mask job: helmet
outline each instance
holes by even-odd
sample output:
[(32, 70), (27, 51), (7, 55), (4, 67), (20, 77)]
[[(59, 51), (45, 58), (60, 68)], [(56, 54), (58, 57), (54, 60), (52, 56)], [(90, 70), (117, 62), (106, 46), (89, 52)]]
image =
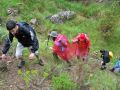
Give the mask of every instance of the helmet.
[(111, 60), (113, 58), (113, 54), (110, 50), (109, 52), (109, 56)]
[(51, 31), (49, 35), (52, 37), (57, 37), (57, 32), (56, 31), (52, 31), (52, 33)]

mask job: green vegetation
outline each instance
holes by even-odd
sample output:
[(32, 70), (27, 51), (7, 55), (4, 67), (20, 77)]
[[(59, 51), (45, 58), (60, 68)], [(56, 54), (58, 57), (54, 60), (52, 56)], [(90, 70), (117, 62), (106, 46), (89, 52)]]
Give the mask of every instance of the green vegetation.
[(30, 81), (32, 81), (32, 76), (34, 76), (39, 73), (38, 72), (37, 70), (28, 70), (24, 72), (25, 71), (19, 70), (18, 71), (18, 75), (22, 75), (21, 76), (25, 82), (26, 85), (29, 85)]
[(90, 74), (89, 76), (88, 83), (94, 87), (91, 87), (92, 90), (117, 90), (116, 87), (117, 89), (116, 85), (117, 87), (117, 79), (113, 74), (108, 72), (97, 71), (93, 74)]
[(6, 37), (7, 35), (7, 33), (5, 29), (6, 28), (0, 27), (0, 34), (1, 38), (0, 39), (0, 43), (2, 43)]
[(74, 90), (76, 86), (75, 83), (72, 82), (69, 75), (66, 73), (61, 73), (63, 74), (59, 74), (61, 75), (57, 77), (57, 76), (52, 78), (52, 83), (54, 90)]
[[(98, 51), (101, 49), (107, 49), (113, 52), (115, 57), (113, 59), (112, 64), (116, 62), (116, 57), (120, 57), (120, 18), (120, 6), (118, 1), (117, 0), (113, 0), (113, 2), (109, 3), (99, 3), (93, 2), (87, 5), (85, 5), (80, 2), (71, 2), (67, 0), (0, 0), (0, 10), (1, 8), (0, 18), (4, 21), (0, 22), (0, 24), (4, 22), (4, 24), (0, 25), (0, 43), (2, 44), (4, 38), (6, 37), (7, 33), (5, 26), (5, 24), (6, 20), (10, 18), (11, 18), (11, 16), (7, 14), (7, 9), (11, 7), (15, 7), (19, 10), (19, 14), (14, 18), (18, 21), (25, 21), (29, 23), (30, 19), (36, 18), (40, 21), (39, 25), (35, 27), (35, 29), (37, 33), (40, 44), (40, 53), (41, 57), (44, 57), (46, 62), (47, 62), (46, 66), (43, 67), (44, 71), (40, 72), (44, 74), (40, 76), (46, 78), (48, 78), (50, 74), (51, 70), (52, 67), (53, 69), (54, 63), (56, 67), (57, 67), (52, 56), (52, 53), (49, 47), (53, 45), (51, 41), (50, 40), (49, 45), (47, 48), (46, 43), (48, 31), (52, 31), (50, 30), (55, 29), (64, 34), (69, 38), (70, 42), (71, 42), (73, 37), (77, 35), (79, 32), (83, 32), (87, 33), (90, 38), (91, 42), (91, 49), (90, 53), (93, 54), (94, 51)], [(86, 81), (83, 82), (83, 84), (87, 84), (86, 83), (90, 86), (90, 90), (116, 90), (117, 86), (116, 87), (117, 80), (119, 77), (119, 73), (118, 75), (114, 75), (112, 74), (108, 71), (101, 71), (97, 69), (94, 73), (88, 74), (91, 76), (84, 76)], [(53, 74), (52, 78), (50, 78), (52, 86), (55, 90), (75, 90), (76, 84), (70, 79), (71, 77), (66, 72), (56, 76)], [(69, 20), (62, 24), (55, 24), (49, 21), (49, 20), (45, 18), (49, 16), (64, 10), (71, 10), (75, 12), (76, 14), (75, 18), (71, 20)], [(18, 71), (18, 73), (26, 83), (27, 84), (29, 84), (32, 76), (32, 71), (25, 71), (27, 72)], [(27, 58), (29, 54), (27, 50), (25, 50), (24, 53), (24, 57)], [(14, 54), (13, 49), (15, 50), (13, 47), (10, 52)], [(62, 68), (58, 68), (58, 72), (60, 72)], [(13, 44), (13, 46), (16, 45), (16, 40)], [(89, 72), (88, 71), (83, 73), (85, 73), (84, 75)], [(64, 67), (64, 63), (63, 65), (60, 67)], [(87, 67), (84, 64), (83, 67)], [(98, 68), (100, 66), (98, 66), (94, 68)], [(84, 68), (87, 69), (85, 70), (84, 71), (88, 70), (88, 68)], [(93, 70), (89, 69), (89, 71)], [(70, 88), (72, 87), (73, 89)]]

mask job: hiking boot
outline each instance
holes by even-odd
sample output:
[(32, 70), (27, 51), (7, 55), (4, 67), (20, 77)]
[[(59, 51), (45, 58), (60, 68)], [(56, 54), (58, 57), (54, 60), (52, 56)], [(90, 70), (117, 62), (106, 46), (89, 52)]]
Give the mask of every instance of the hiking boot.
[(72, 66), (70, 62), (69, 67), (71, 67)]
[(20, 61), (18, 65), (19, 70), (20, 69), (25, 65), (25, 61)]
[(112, 72), (114, 72), (115, 69), (113, 68), (109, 70)]
[(81, 59), (84, 61), (85, 61), (85, 58)]
[(42, 66), (44, 66), (44, 64), (42, 60), (43, 59), (40, 59), (38, 64)]
[(78, 57), (77, 55), (77, 59), (80, 59), (79, 55)]

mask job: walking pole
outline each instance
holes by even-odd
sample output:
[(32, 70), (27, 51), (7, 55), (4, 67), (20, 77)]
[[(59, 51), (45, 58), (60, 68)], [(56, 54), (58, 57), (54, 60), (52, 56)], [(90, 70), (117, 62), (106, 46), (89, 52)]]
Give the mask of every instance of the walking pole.
[(48, 42), (49, 44), (50, 35), (48, 33), (48, 37), (47, 40), (45, 44), (46, 44), (45, 50), (48, 50)]

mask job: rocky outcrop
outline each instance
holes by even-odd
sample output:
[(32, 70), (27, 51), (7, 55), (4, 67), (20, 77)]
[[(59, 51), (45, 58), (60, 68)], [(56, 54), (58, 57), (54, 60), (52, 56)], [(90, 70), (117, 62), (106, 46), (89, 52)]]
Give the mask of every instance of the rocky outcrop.
[[(81, 2), (86, 5), (90, 4), (91, 2), (104, 3), (109, 3), (113, 1), (114, 0), (68, 0), (68, 1)], [(120, 0), (118, 0), (118, 1), (119, 1)]]
[(54, 23), (63, 23), (67, 20), (71, 19), (75, 16), (75, 12), (71, 11), (63, 11), (61, 12), (60, 12), (49, 17), (50, 21)]
[(38, 19), (34, 18), (30, 20), (30, 23), (33, 27), (39, 25), (40, 23)]
[(17, 16), (18, 15), (20, 11), (16, 8), (11, 7), (7, 9), (7, 13), (8, 15)]

